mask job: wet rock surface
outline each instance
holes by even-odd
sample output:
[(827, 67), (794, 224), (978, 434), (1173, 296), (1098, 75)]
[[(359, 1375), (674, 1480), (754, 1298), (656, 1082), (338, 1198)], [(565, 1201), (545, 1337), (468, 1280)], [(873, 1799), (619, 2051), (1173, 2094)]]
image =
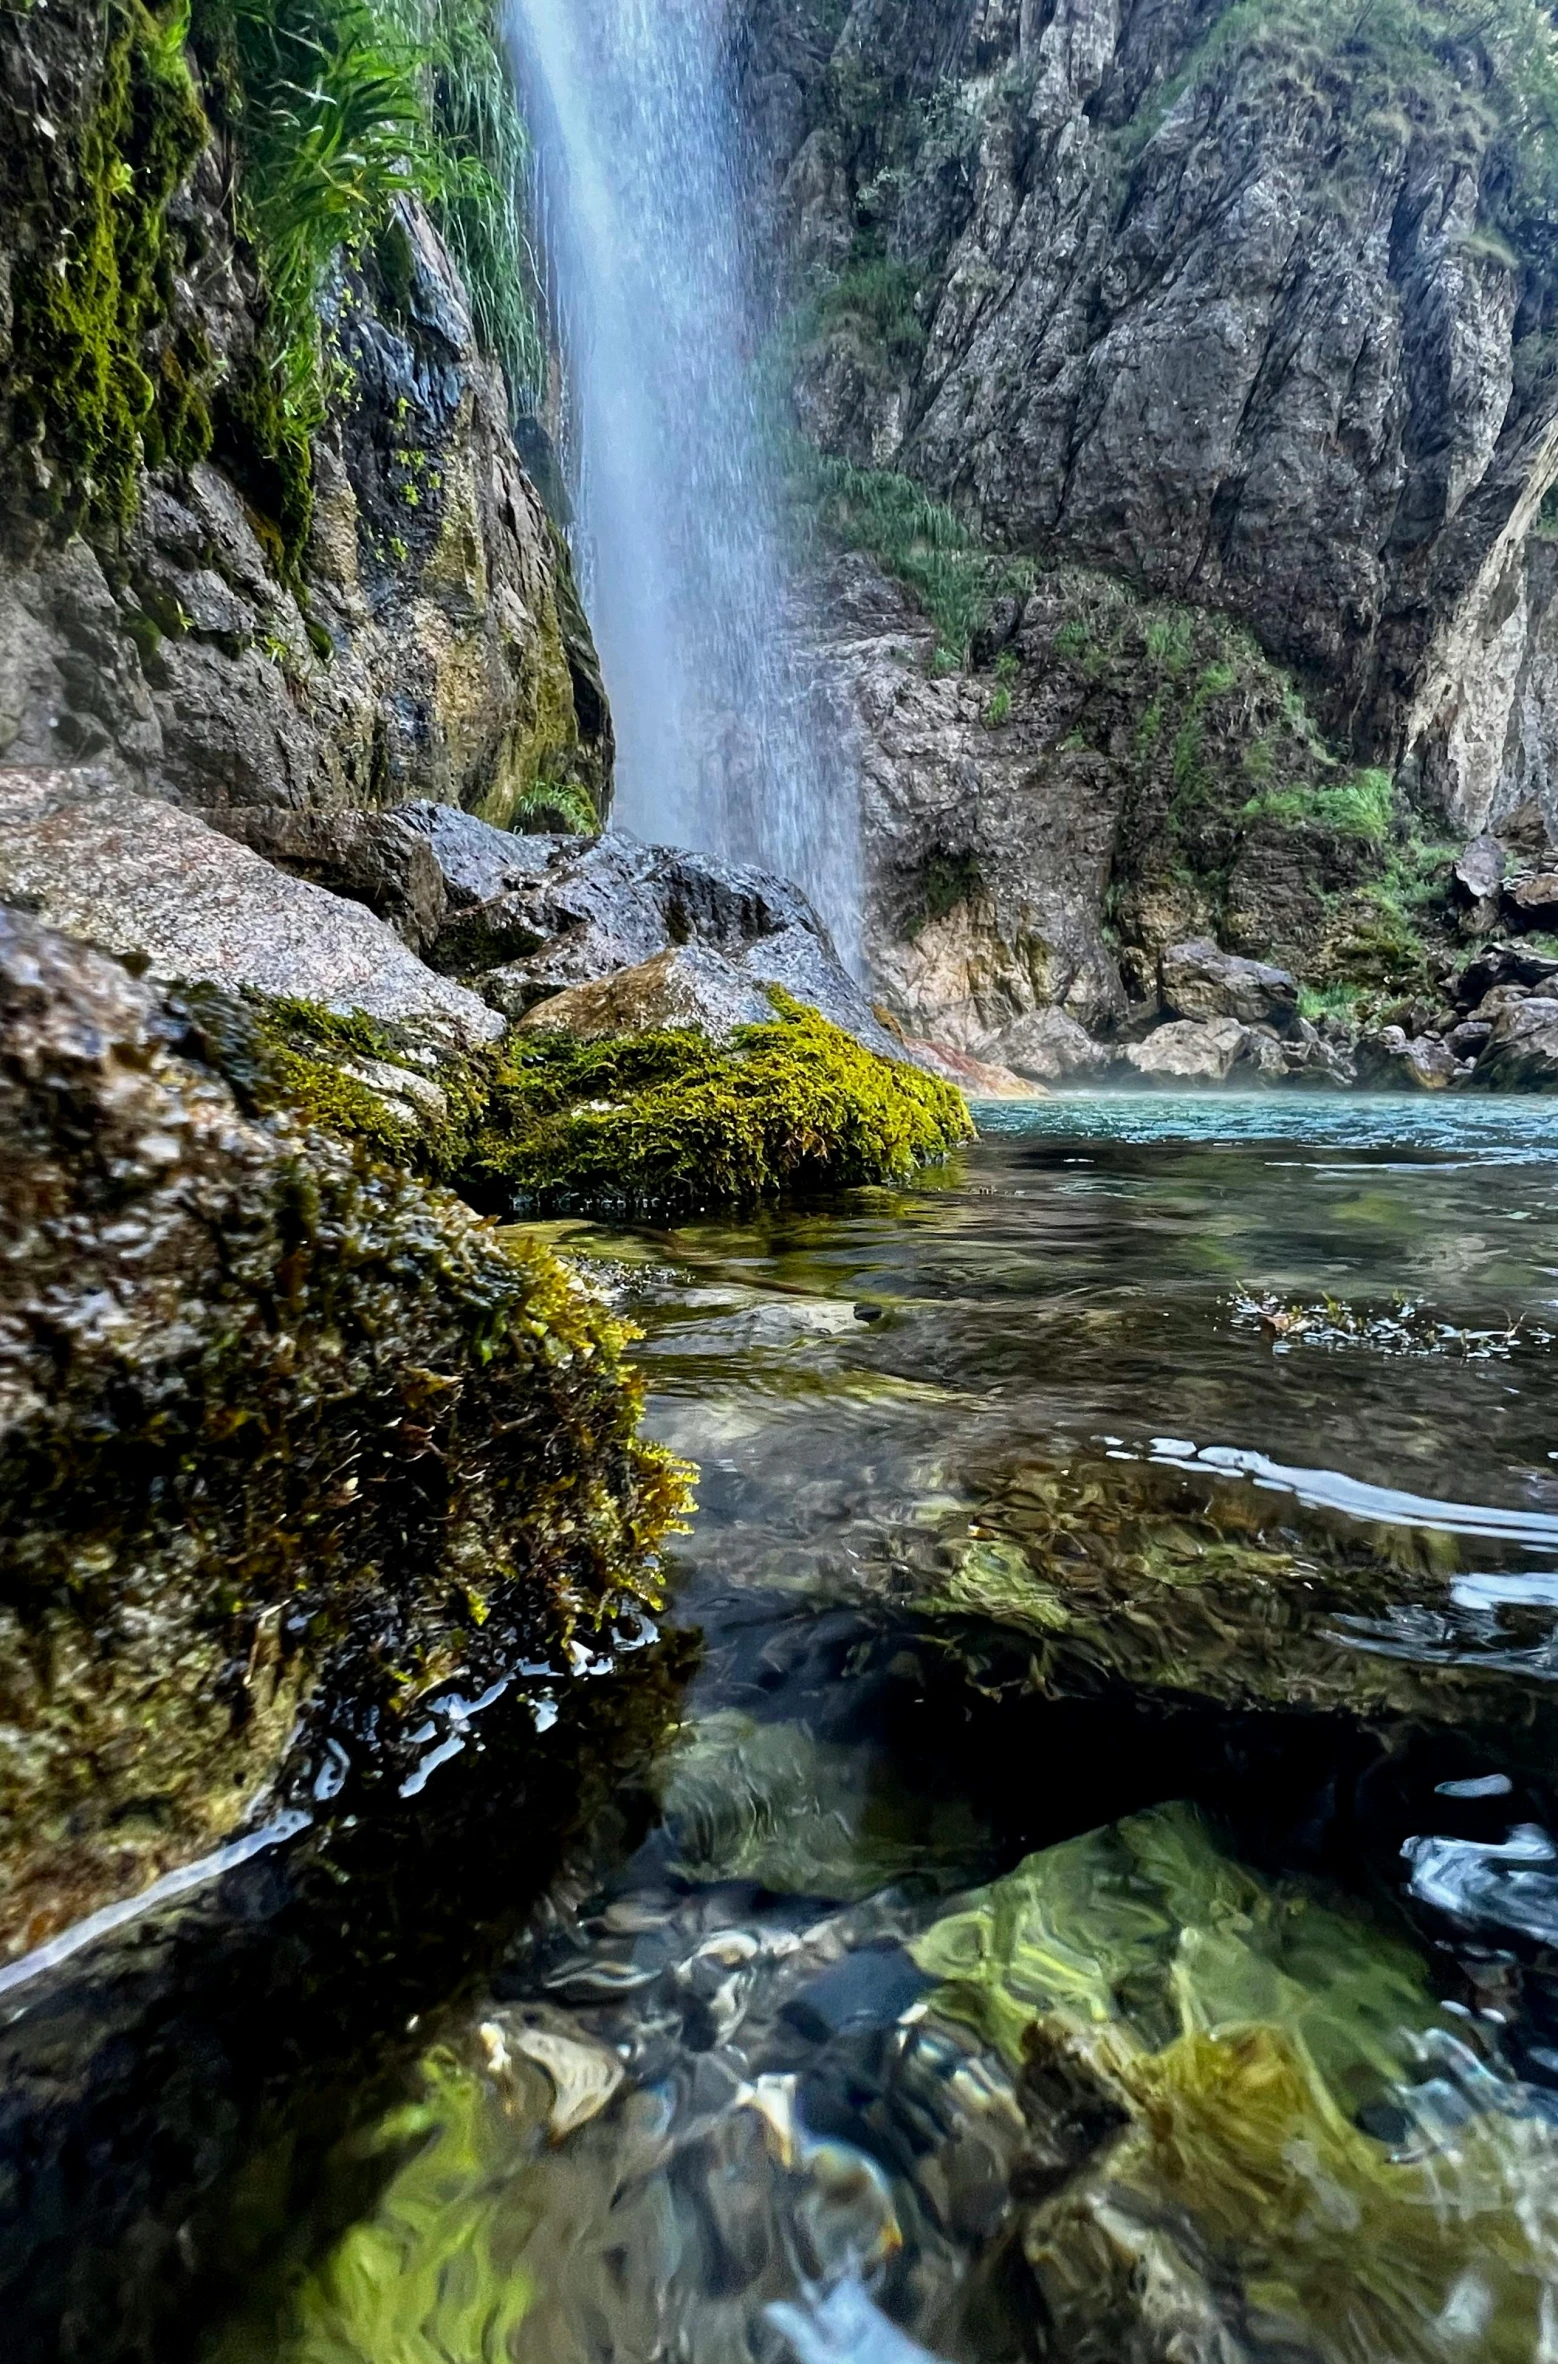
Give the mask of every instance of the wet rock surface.
[(1478, 1053), (1473, 1080), (1482, 1088), (1551, 1092), (1558, 1089), (1558, 1001), (1534, 993), (1526, 999), (1508, 1004), (1495, 1016), (1487, 1040)]
[[(643, 986), (658, 996), (678, 974), (693, 995), (705, 990), (711, 1011), (755, 1010), (768, 985), (779, 986), (885, 1057), (903, 1058), (904, 1046), (876, 1017), (863, 991), (846, 971), (820, 918), (795, 884), (771, 873), (688, 849), (652, 846), (610, 831), (597, 839), (510, 835), (448, 808), (419, 804), (396, 817), (425, 835), (444, 879), (449, 915), (431, 950), (436, 965), (465, 980), (505, 1017), (516, 1023), (552, 999), (590, 988), (601, 991), (569, 1009), (625, 1008), (638, 989), (612, 981), (655, 964)], [(727, 1015), (717, 1019), (716, 1032), (746, 1021)]]
[(1290, 973), (1269, 964), (1230, 956), (1203, 939), (1165, 947), (1160, 957), (1160, 1001), (1169, 1018), (1180, 1020), (1211, 1020), (1229, 1017), (1250, 1026), (1266, 1025), (1280, 1032), (1297, 1018), (1298, 987)]
[[(0, 35), (8, 133), (0, 221), (8, 325), (0, 368), (0, 499), (6, 548), (0, 575), (0, 757), (17, 764), (107, 763), (126, 787), (192, 804), (359, 807), (426, 795), (481, 802), (503, 821), (539, 776), (575, 781), (606, 809), (613, 747), (599, 671), (564, 547), (515, 451), (502, 375), (480, 347), (460, 277), (420, 201), (404, 196), (383, 239), (361, 241), (318, 297), (335, 365), (310, 461), (278, 431), (266, 305), (244, 223), (232, 146), (175, 68), (149, 77), (172, 115), (135, 124), (129, 158), (116, 153), (113, 81), (144, 37), (111, 9), (73, 0), (47, 17), (11, 18)], [(124, 247), (148, 283), (132, 294), (114, 251), (62, 327), (39, 290), (64, 283), (93, 236)], [(98, 217), (100, 173), (124, 174), (126, 207)]]
[(694, 946), (672, 947), (647, 961), (616, 972), (599, 982), (574, 986), (537, 1004), (520, 1023), (523, 1030), (561, 1029), (589, 1037), (666, 1026), (696, 1026), (716, 1041), (729, 1041), (737, 1027), (770, 1020), (773, 1006), (760, 986), (745, 982), (731, 962)]
[(1172, 1020), (1154, 1030), (1143, 1043), (1128, 1045), (1123, 1054), (1124, 1063), (1146, 1080), (1167, 1083), (1223, 1083), (1246, 1044), (1247, 1031), (1235, 1017), (1216, 1017), (1192, 1020)]
[(443, 875), (424, 836), (390, 811), (325, 812), (311, 809), (214, 807), (198, 816), (289, 874), (309, 880), (333, 894), (363, 904), (391, 926), (419, 956), (429, 950), (445, 920), (449, 898)]
[(635, 1434), (636, 1400), (608, 1321), (541, 1249), (508, 1249), (459, 1203), (357, 1158), (337, 1140), (246, 1114), (210, 1058), (210, 1037), (237, 1022), (231, 1005), (207, 1004), (205, 1022), (112, 962), (15, 914), (0, 914), (0, 1116), (7, 1145), (0, 1337), (0, 1502), (6, 1635), (0, 1919), (7, 1956), (136, 1891), (242, 1827), (338, 1731), (410, 1754), (417, 1698), (444, 1683), (492, 1681), (516, 1655), (542, 1654), (626, 1588), (645, 1585), (676, 1483)]

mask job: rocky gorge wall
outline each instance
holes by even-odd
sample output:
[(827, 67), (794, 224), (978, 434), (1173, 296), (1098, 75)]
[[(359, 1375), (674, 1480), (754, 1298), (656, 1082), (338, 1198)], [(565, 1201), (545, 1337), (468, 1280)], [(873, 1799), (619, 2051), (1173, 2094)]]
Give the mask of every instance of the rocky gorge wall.
[[(361, 806), (429, 796), (477, 807), (501, 825), (540, 784), (581, 789), (601, 812), (610, 801), (610, 719), (563, 543), (514, 447), (503, 376), (477, 334), (466, 289), (416, 189), (391, 187), (376, 227), (366, 215), (318, 286), (324, 365), (317, 388), (290, 389), (239, 144), (224, 19), (210, 41), (190, 40), (188, 11), (163, 20), (131, 0), (73, 0), (0, 18), (0, 756), (13, 765), (108, 764), (127, 785), (192, 805)], [(325, 151), (324, 171), (348, 182), (351, 159)]]
[[(1119, 1020), (1173, 936), (1209, 930), (1235, 950), (1294, 962), (1319, 986), (1400, 983), (1442, 918), (1456, 847), (1533, 800), (1551, 828), (1552, 558), (1543, 506), (1558, 465), (1551, 13), (1520, 1), (1475, 13), (1450, 0), (1408, 0), (1362, 12), (1265, 0), (946, 0), (803, 7), (751, 0), (740, 11), (733, 59), (756, 153), (754, 200), (772, 248), (776, 346), (800, 443), (802, 505), (853, 558), (838, 630), (823, 622), (842, 714), (863, 750), (874, 953), (884, 986), (925, 1024), (968, 1001), (967, 977), (930, 991), (907, 873), (935, 874), (936, 926), (961, 915), (972, 967), (1018, 977), (986, 998), (972, 1046), (1001, 1057), (997, 1036), (1052, 998), (1090, 1023)], [(985, 624), (973, 630), (952, 578), (985, 554)], [(1197, 659), (1173, 714), (1159, 692), (1175, 642)], [(1065, 689), (1088, 649), (1093, 712)], [(952, 874), (972, 863), (986, 889), (958, 902)], [(1136, 619), (1100, 635), (1100, 601)]]

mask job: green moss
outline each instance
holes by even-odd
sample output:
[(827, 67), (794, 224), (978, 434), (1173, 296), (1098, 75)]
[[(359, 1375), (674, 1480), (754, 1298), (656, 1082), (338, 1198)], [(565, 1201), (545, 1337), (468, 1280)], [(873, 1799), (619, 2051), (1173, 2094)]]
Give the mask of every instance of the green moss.
[(778, 1193), (904, 1179), (973, 1133), (961, 1095), (937, 1079), (876, 1057), (822, 1017), (775, 990), (776, 1019), (741, 1029), (728, 1050), (691, 1030), (671, 1029), (594, 1042), (568, 1036), (518, 1038), (506, 1053), (469, 1175), (478, 1188), (549, 1205), (587, 1201), (656, 1206), (746, 1203)]
[[(286, 1757), (300, 1704), (319, 1688), (333, 1718), (363, 1715), (364, 1751), (390, 1750), (418, 1693), (465, 1669), (481, 1679), (547, 1649), (627, 1592), (654, 1594), (656, 1545), (685, 1495), (679, 1470), (636, 1434), (641, 1388), (622, 1361), (624, 1334), (554, 1258), (534, 1244), (508, 1245), (457, 1201), (320, 1127), (254, 1121), (257, 1094), (277, 1090), (253, 1007), (209, 994), (126, 1021), (122, 971), (107, 1002), (82, 988), (81, 1010), (111, 1045), (73, 1078), (69, 1118), (35, 1063), (9, 1081), (6, 1136), (24, 1145), (6, 1184), (12, 1203), (41, 1187), (70, 1215), (71, 1256), (36, 1234), (28, 1284), (116, 1304), (116, 1321), (63, 1361), (19, 1335), (9, 1345), (11, 1390), (26, 1408), (0, 1442), (0, 1955), (154, 1876), (231, 1830)], [(295, 1008), (279, 1017), (362, 1055), (388, 1046), (377, 1029)], [(120, 1172), (118, 1228), (97, 1221), (98, 1151)], [(135, 1162), (135, 1143), (173, 1142), (178, 1172)]]
[(573, 676), (555, 594), (549, 589), (535, 611), (537, 630), (526, 660), (525, 701), (489, 785), (473, 809), (494, 826), (507, 829), (530, 824), (591, 835), (599, 833), (599, 762), (582, 747)]
[(494, 1064), (491, 1054), (443, 1055), (435, 1077), (445, 1106), (442, 1118), (418, 1109), (410, 1121), (396, 1115), (380, 1092), (348, 1071), (353, 1064), (371, 1061), (426, 1076), (424, 1057), (409, 1028), (379, 1024), (360, 1013), (342, 1014), (302, 999), (192, 994), (191, 998), (211, 1054), (248, 1105), (266, 1114), (285, 1106), (325, 1129), (360, 1142), (391, 1163), (445, 1182), (456, 1178), (467, 1163), (490, 1101)]
[(165, 208), (205, 144), (209, 131), (182, 54), (186, 17), (176, 5), (164, 21), (133, 0), (112, 0), (97, 95), (62, 154), (52, 160), (52, 191), (45, 235), (18, 257), (13, 278), (15, 360), (10, 385), (15, 441), (36, 447), (49, 470), (48, 510), (66, 528), (116, 535), (134, 516), (142, 460), (188, 459), (209, 446), (210, 426), (195, 352), (151, 349), (151, 335), (167, 318), (171, 291)]
[(440, 1059), (436, 1074), (445, 1114), (402, 1121), (350, 1067), (371, 1060), (425, 1074), (407, 1030), (300, 1002), (197, 994), (190, 997), (209, 1054), (254, 1109), (295, 1108), (310, 1122), (358, 1142), (390, 1163), (447, 1181), (484, 1206), (598, 1203), (643, 1206), (744, 1203), (785, 1192), (902, 1179), (973, 1133), (962, 1097), (938, 1080), (875, 1056), (810, 1009), (775, 990), (775, 1020), (743, 1029), (729, 1049), (688, 1028), (591, 1040), (542, 1033), (514, 1036), (500, 1048)]
[(904, 934), (912, 940), (927, 926), (941, 919), (980, 892), (986, 883), (976, 856), (966, 850), (951, 851), (939, 847), (929, 853), (914, 876), (899, 923)]

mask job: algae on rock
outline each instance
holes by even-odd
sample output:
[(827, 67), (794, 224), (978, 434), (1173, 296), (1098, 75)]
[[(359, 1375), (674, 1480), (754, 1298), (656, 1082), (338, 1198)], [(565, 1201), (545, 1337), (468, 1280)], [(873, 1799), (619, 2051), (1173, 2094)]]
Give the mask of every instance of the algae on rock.
[(288, 1743), (296, 1709), (312, 1699), (313, 1739), (343, 1730), (394, 1764), (412, 1704), (456, 1675), (492, 1680), (519, 1656), (543, 1655), (626, 1593), (653, 1594), (658, 1544), (685, 1499), (684, 1473), (636, 1434), (639, 1384), (620, 1359), (625, 1335), (591, 1294), (537, 1244), (506, 1244), (469, 1209), (322, 1131), (242, 1113), (188, 1015), (109, 961), (16, 915), (0, 915), (0, 1118), (10, 1144), (0, 1291), (0, 1616), (7, 1642), (0, 1697), (0, 1930), (11, 1953), (197, 1855), (233, 1830), (309, 1741), (310, 1722)]
[[(1115, 2130), (1079, 2178), (1027, 2208), (1022, 2245), (1067, 2354), (1239, 2356), (1295, 2346), (1329, 2364), (1382, 2355), (1423, 2364), (1461, 2352), (1458, 2322), (1476, 2324), (1479, 2355), (1514, 2363), (1534, 2353), (1554, 2239), (1552, 2126), (1522, 2106), (1519, 2089), (1485, 2072), (1439, 2018), (1421, 1958), (1406, 1943), (1298, 1882), (1274, 1886), (1228, 1857), (1195, 1809), (1170, 1803), (1036, 1854), (910, 1944), (919, 1968), (941, 1979), (930, 2009), (973, 2026), (1028, 2078), (1036, 2101), (1057, 2081), (1090, 2091), (1094, 2121)], [(1138, 2344), (1149, 2325), (1163, 2344)]]
[(728, 1048), (692, 1028), (671, 1027), (604, 1039), (529, 1032), (436, 1070), (442, 1109), (394, 1114), (385, 1081), (407, 1071), (404, 1032), (293, 1003), (250, 1001), (247, 1020), (226, 1002), (212, 1012), (216, 1057), (265, 1106), (296, 1104), (314, 1119), (373, 1146), (381, 1154), (452, 1181), (479, 1204), (496, 1208), (669, 1207), (748, 1203), (785, 1192), (901, 1180), (973, 1135), (965, 1103), (953, 1086), (865, 1049), (820, 1014), (773, 988), (773, 1020), (740, 1028)]

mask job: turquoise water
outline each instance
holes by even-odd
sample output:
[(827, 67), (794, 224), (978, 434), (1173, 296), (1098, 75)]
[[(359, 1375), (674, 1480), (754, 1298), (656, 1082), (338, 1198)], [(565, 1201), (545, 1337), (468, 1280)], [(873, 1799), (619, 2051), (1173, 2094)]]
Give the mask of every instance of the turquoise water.
[(1451, 1157), (1548, 1162), (1558, 1155), (1558, 1102), (1535, 1096), (1202, 1091), (1194, 1094), (1079, 1092), (1062, 1093), (1042, 1102), (984, 1102), (976, 1110), (981, 1133), (987, 1140), (1108, 1139), (1126, 1142), (1253, 1143), (1284, 1140), (1360, 1153), (1389, 1148)]
[[(651, 1430), (699, 1463), (699, 1511), (678, 1548), (662, 1630), (669, 1717), (645, 1762), (598, 1769), (585, 1818), (526, 1887), (510, 1847), (549, 1815), (528, 1760), (462, 1758), (428, 1777), (417, 1888), (381, 1859), (283, 1923), (293, 1982), (244, 2014), (286, 2063), (209, 2172), (196, 2232), (166, 2234), (156, 2353), (271, 2364), (741, 2364), (993, 2364), (1170, 2356), (1369, 2364), (1547, 2355), (1558, 2309), (1558, 1107), (1543, 1101), (1093, 1095), (981, 1109), (982, 1141), (919, 1187), (668, 1229), (549, 1228), (640, 1330)], [(286, 2001), (315, 1984), (356, 1995), (359, 2024), (324, 2076)]]

